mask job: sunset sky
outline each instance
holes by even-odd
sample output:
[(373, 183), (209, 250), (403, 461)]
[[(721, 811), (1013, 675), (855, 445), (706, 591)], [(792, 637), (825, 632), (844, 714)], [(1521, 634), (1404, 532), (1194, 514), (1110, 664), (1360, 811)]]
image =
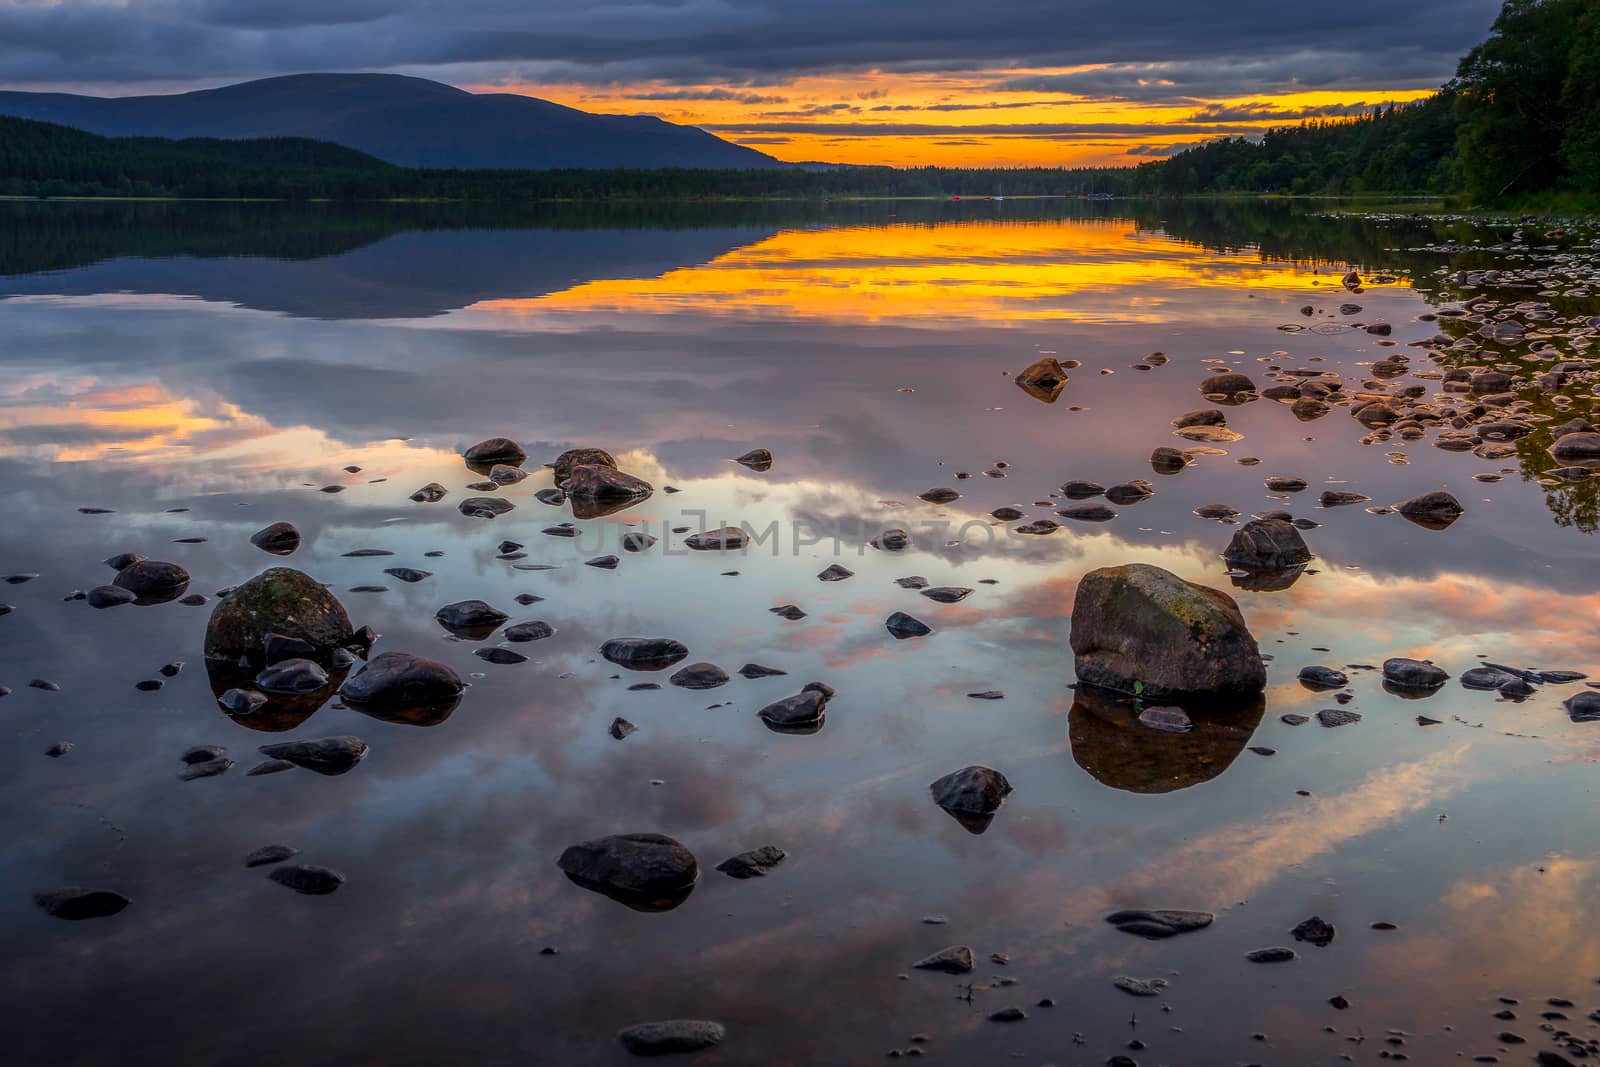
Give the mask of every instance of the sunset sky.
[(651, 114), (694, 125), (783, 159), (904, 165), (1088, 165), (1137, 163), (1196, 142), (1311, 117), (1340, 116), (1424, 95), (1452, 76), (1458, 57), (1486, 34), (1499, 0), (1349, 0), (1337, 5), (1287, 6), (1273, 0), (1204, 5), (1167, 0), (675, 0), (623, 0), (596, 3), (548, 0), (0, 0), (0, 88), (120, 94), (192, 90), (278, 74), (336, 70), (411, 73), (478, 91), (516, 91), (591, 111)]

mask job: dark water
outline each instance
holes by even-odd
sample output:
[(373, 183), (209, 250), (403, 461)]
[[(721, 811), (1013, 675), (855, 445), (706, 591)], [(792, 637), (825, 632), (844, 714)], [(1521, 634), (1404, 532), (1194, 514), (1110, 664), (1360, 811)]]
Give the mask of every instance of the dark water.
[[(0, 728), (0, 954), (10, 1062), (259, 1064), (622, 1063), (618, 1027), (673, 1016), (721, 1020), (729, 1036), (702, 1064), (870, 1063), (926, 1034), (925, 1054), (945, 1063), (1314, 1064), (1374, 1060), (1527, 1062), (1600, 1004), (1600, 826), (1593, 817), (1598, 725), (1570, 722), (1560, 704), (1582, 681), (1513, 702), (1451, 684), (1421, 702), (1384, 691), (1374, 671), (1351, 672), (1355, 726), (1285, 725), (1278, 716), (1336, 706), (1294, 680), (1299, 667), (1430, 657), (1456, 675), (1481, 659), (1600, 675), (1595, 483), (1548, 477), (1550, 429), (1593, 400), (1585, 370), (1553, 396), (1517, 386), (1530, 434), (1493, 459), (1367, 434), (1345, 407), (1308, 423), (1268, 398), (1226, 410), (1240, 438), (1167, 478), (1147, 463), (1177, 414), (1206, 405), (1196, 383), (1221, 366), (1273, 383), (1272, 367), (1336, 370), (1354, 392), (1387, 354), (1410, 354), (1410, 373), (1387, 383), (1463, 405), (1433, 374), (1499, 362), (1525, 376), (1588, 356), (1595, 231), (1244, 205), (1074, 205), (1004, 203), (501, 213), (0, 204), (0, 570), (40, 577), (0, 588)], [(330, 704), (283, 734), (251, 730), (218, 709), (201, 652), (211, 604), (96, 609), (62, 597), (109, 581), (103, 559), (124, 550), (183, 564), (207, 596), (276, 563), (247, 538), (277, 519), (296, 523), (306, 542), (287, 562), (328, 583), (379, 644), (447, 661), (473, 684), (447, 721), (421, 729)], [(1176, 736), (1142, 729), (1125, 706), (1077, 698), (1067, 637), (1075, 584), (1088, 569), (1142, 560), (1232, 590), (1220, 555), (1234, 529), (1191, 513), (1212, 502), (1313, 517), (1311, 573), (1278, 592), (1232, 589), (1271, 663), (1265, 706)], [(464, 447), (493, 434), (517, 438), (537, 464), (572, 446), (600, 446), (665, 492), (562, 540), (540, 532), (572, 514), (534, 500), (548, 470), (506, 491), (518, 508), (493, 522), (463, 517)], [(620, 831), (670, 833), (699, 856), (700, 884), (678, 909), (642, 914), (569, 882), (554, 860), (572, 842)], [(604, 639), (667, 635), (730, 671), (753, 660), (790, 675), (689, 692), (598, 658)], [(1107, 523), (1021, 538), (986, 516), (1004, 503), (1052, 518), (1058, 485), (1070, 479), (1154, 481), (1156, 495)], [(472, 596), (558, 629), (515, 666), (488, 665), (432, 621), (438, 606)], [(930, 802), (928, 782), (970, 763), (1001, 769), (1016, 789), (985, 834), (973, 835)], [(261, 743), (356, 733), (372, 751), (350, 774), (245, 776)], [(298, 896), (241, 865), (246, 852), (281, 841), (349, 879), (331, 897)], [(1467, 509), (1446, 531), (1314, 499), (1326, 487), (1360, 490), (1378, 506), (1444, 488)], [(838, 689), (820, 733), (770, 732), (753, 712), (813, 679)], [(1215, 911), (1212, 928), (1160, 943), (1115, 931), (1104, 914), (1151, 905)], [(133, 903), (111, 919), (66, 923), (34, 907), (33, 893), (68, 883), (120, 891)], [(1463, 337), (1523, 301), (1524, 342), (1430, 358), (1413, 340)], [(1082, 361), (1057, 403), (1039, 403), (1008, 378), (1045, 353)], [(744, 555), (688, 552), (671, 529), (745, 523), (768, 539)], [(789, 855), (768, 877), (739, 882), (710, 869), (723, 858), (768, 843)], [(222, 744), (240, 764), (219, 778), (180, 783), (180, 753)], [(911, 970), (917, 958), (960, 943), (980, 961), (965, 978)], [(608, 572), (586, 565), (640, 528), (663, 541)], [(976, 592), (944, 606), (893, 583), (909, 574)], [(1288, 930), (1313, 914), (1338, 927), (1326, 949), (1293, 942)], [(926, 620), (934, 634), (896, 642), (883, 627), (895, 609)], [(1136, 1000), (1111, 986), (1119, 974), (1169, 981), (1163, 997)], [(1496, 302), (1475, 320), (1417, 317), (1482, 294)], [(916, 547), (894, 554), (863, 546), (890, 525), (913, 531)], [(1353, 297), (1338, 282), (1349, 268), (1395, 275)], [(1268, 474), (1301, 475), (1311, 489), (1285, 499), (1262, 488)], [(503, 538), (524, 542), (533, 572), (494, 557)], [(133, 688), (173, 659), (187, 665), (157, 693)], [(729, 462), (758, 445), (777, 457), (765, 474)], [(1246, 963), (1249, 949), (1296, 946), (1287, 964)], [(1464, 292), (1457, 270), (1514, 271)], [(452, 490), (438, 505), (406, 498), (435, 479)], [(434, 572), (416, 585), (383, 574), (397, 564)], [(917, 498), (942, 484), (964, 494), (944, 507)], [(606, 733), (616, 715), (640, 727), (621, 743)], [(838, 584), (815, 578), (832, 561), (856, 572)], [(1348, 326), (1385, 320), (1393, 343)], [(1014, 1004), (1025, 1022), (986, 1021)]]

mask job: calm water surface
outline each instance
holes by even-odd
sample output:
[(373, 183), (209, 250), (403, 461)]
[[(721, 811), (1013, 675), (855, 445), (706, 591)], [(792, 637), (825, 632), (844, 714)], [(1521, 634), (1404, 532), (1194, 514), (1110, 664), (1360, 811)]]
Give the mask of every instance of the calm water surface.
[[(1, 588), (0, 771), (0, 998), (14, 1062), (267, 1064), (624, 1063), (617, 1027), (673, 1016), (720, 1019), (729, 1035), (701, 1064), (873, 1063), (925, 1033), (925, 1055), (946, 1063), (1325, 1064), (1406, 1054), (1413, 1062), (1532, 1061), (1547, 996), (1575, 1001), (1553, 1025), (1587, 1035), (1600, 997), (1600, 824), (1593, 817), (1600, 725), (1569, 722), (1555, 685), (1518, 704), (1452, 684), (1420, 703), (1383, 690), (1375, 671), (1352, 671), (1353, 727), (1286, 726), (1278, 716), (1335, 706), (1296, 682), (1298, 668), (1428, 656), (1457, 675), (1481, 659), (1600, 674), (1594, 484), (1549, 478), (1548, 425), (1497, 460), (1397, 439), (1369, 444), (1345, 408), (1304, 424), (1271, 399), (1227, 409), (1239, 439), (1166, 478), (1147, 462), (1179, 413), (1206, 406), (1197, 382), (1223, 366), (1273, 383), (1273, 367), (1336, 370), (1356, 390), (1377, 359), (1410, 353), (1413, 383), (1440, 391), (1423, 341), (1445, 325), (1418, 317), (1464, 296), (1444, 270), (1556, 266), (1548, 282), (1490, 292), (1503, 302), (1550, 302), (1560, 358), (1584, 358), (1594, 235), (1289, 208), (969, 203), (502, 215), (301, 208), (0, 205), (0, 571), (40, 577)], [(330, 585), (379, 646), (443, 659), (473, 683), (453, 715), (431, 728), (380, 721), (333, 703), (266, 733), (218, 708), (201, 651), (210, 604), (95, 609), (63, 597), (111, 580), (104, 558), (125, 551), (181, 563), (208, 597), (280, 562), (250, 546), (250, 533), (284, 519), (306, 536), (290, 563)], [(1271, 665), (1264, 707), (1175, 736), (1142, 729), (1124, 706), (1075, 697), (1068, 628), (1076, 581), (1090, 569), (1141, 560), (1234, 592)], [(700, 885), (678, 909), (641, 914), (569, 882), (554, 860), (573, 841), (639, 830), (672, 834), (700, 857)], [(1191, 513), (1215, 502), (1314, 518), (1312, 572), (1280, 591), (1234, 590), (1220, 556), (1234, 529)], [(601, 446), (664, 492), (567, 540), (540, 531), (573, 515), (533, 499), (552, 479), (538, 464), (571, 446)], [(623, 635), (669, 635), (730, 672), (751, 661), (790, 673), (694, 693), (605, 662), (598, 645)], [(987, 515), (1006, 503), (1051, 518), (1064, 481), (1151, 478), (1156, 495), (1107, 523), (1021, 538)], [(558, 629), (515, 666), (488, 665), (432, 621), (439, 605), (474, 597)], [(505, 492), (517, 509), (492, 522), (462, 516), (465, 446), (497, 434), (524, 442), (536, 474)], [(969, 763), (1001, 769), (1016, 789), (986, 833), (972, 834), (930, 802), (928, 782)], [(261, 743), (350, 733), (372, 746), (351, 774), (244, 776)], [(331, 897), (299, 897), (241, 865), (246, 852), (277, 841), (349, 878)], [(1360, 490), (1380, 505), (1445, 488), (1468, 512), (1444, 532), (1314, 498), (1326, 487)], [(1216, 911), (1212, 928), (1163, 943), (1132, 938), (1102, 921), (1114, 909), (1167, 906)], [(34, 907), (32, 893), (66, 883), (119, 890), (134, 902), (114, 919), (66, 924)], [(815, 679), (839, 690), (820, 733), (779, 735), (753, 713)], [(1335, 942), (1274, 967), (1244, 961), (1312, 914), (1336, 924)], [(671, 529), (745, 524), (771, 535), (746, 554), (689, 553)], [(1046, 353), (1082, 362), (1055, 404), (1036, 401), (1009, 378)], [(738, 882), (710, 869), (723, 858), (768, 843), (789, 855), (769, 877)], [(182, 751), (223, 744), (240, 765), (218, 778), (180, 783)], [(963, 978), (911, 970), (913, 961), (954, 943), (972, 946), (980, 965)], [(976, 592), (945, 606), (894, 583), (909, 574)], [(883, 624), (898, 609), (934, 626), (930, 637), (896, 642)], [(1135, 1000), (1111, 986), (1119, 974), (1169, 981), (1164, 997)], [(864, 547), (884, 527), (912, 530), (916, 547), (895, 554)], [(1351, 267), (1395, 276), (1353, 297), (1338, 282)], [(1301, 475), (1312, 488), (1288, 499), (1263, 489), (1267, 474)], [(663, 538), (650, 553), (618, 552), (628, 528)], [(174, 659), (188, 664), (157, 693), (134, 688)], [(535, 572), (495, 558), (501, 539), (520, 541)], [(755, 446), (777, 457), (765, 474), (730, 462)], [(437, 505), (407, 499), (430, 480), (452, 491)], [(1391, 322), (1393, 347), (1348, 323)], [(917, 495), (947, 484), (963, 496), (937, 507)], [(433, 572), (413, 585), (383, 574), (394, 565)], [(1534, 416), (1570, 417), (1529, 388)], [(986, 1021), (1008, 1004), (1028, 1010), (1020, 1024)], [(617, 715), (640, 727), (619, 743), (606, 730)], [(834, 584), (815, 576), (834, 561), (856, 573)], [(606, 552), (625, 556), (614, 572), (583, 565)]]

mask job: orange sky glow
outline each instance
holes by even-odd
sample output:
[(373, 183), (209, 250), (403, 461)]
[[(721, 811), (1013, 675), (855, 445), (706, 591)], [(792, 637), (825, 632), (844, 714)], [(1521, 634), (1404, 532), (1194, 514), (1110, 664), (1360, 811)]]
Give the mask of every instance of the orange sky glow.
[(1093, 68), (1055, 70), (922, 74), (871, 72), (846, 77), (810, 76), (758, 87), (688, 86), (647, 83), (610, 85), (548, 84), (464, 85), (473, 92), (513, 92), (542, 98), (591, 112), (656, 115), (668, 121), (704, 127), (719, 136), (789, 162), (814, 161), (901, 166), (1126, 166), (1164, 157), (1177, 148), (1225, 136), (1254, 135), (1272, 125), (1296, 124), (1306, 118), (1336, 118), (1386, 103), (1410, 101), (1430, 95), (1431, 89), (1313, 91), (1153, 103), (1094, 99), (1067, 94), (994, 88), (1021, 75), (1074, 73)]

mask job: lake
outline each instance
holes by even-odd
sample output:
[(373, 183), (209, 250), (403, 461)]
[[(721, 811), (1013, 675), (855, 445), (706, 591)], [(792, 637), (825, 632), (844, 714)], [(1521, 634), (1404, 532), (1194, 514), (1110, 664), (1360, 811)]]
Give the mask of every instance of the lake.
[[(1587, 1054), (1600, 1001), (1600, 823), (1591, 824), (1600, 726), (1562, 704), (1591, 687), (1535, 676), (1525, 696), (1466, 688), (1458, 677), (1483, 663), (1600, 677), (1594, 466), (1552, 457), (1553, 430), (1594, 408), (1600, 229), (1581, 223), (1374, 212), (1330, 203), (970, 202), (477, 208), (0, 203), (0, 571), (4, 808), (0, 812), (0, 985), (15, 1063), (632, 1063), (616, 1032), (653, 1019), (716, 1020), (727, 1035), (695, 1064), (854, 1064), (915, 1055), (955, 1064), (1319, 1064)], [(1076, 686), (1069, 627), (1078, 583), (1092, 569), (1146, 562), (1233, 595), (1267, 662), (1265, 700), (1170, 733), (1141, 724), (1134, 701)], [(423, 719), (359, 712), (326, 689), (238, 715), (217, 702), (238, 680), (203, 653), (218, 594), (278, 565), (324, 582), (375, 645), (440, 660), (469, 684), (458, 705)], [(669, 834), (698, 858), (698, 884), (665, 907), (631, 907), (570, 879), (556, 863), (570, 844), (619, 833)], [(599, 447), (656, 492), (594, 519), (539, 499), (559, 452)], [(1221, 559), (1243, 521), (1279, 509), (1301, 520), (1312, 563), (1279, 581), (1258, 581)], [(701, 691), (602, 659), (602, 643), (627, 636), (671, 638), (732, 677)], [(493, 520), (466, 515), (467, 447), (500, 435), (524, 446), (530, 477), (487, 493), (515, 506)], [(98, 610), (80, 596), (118, 577), (104, 561), (125, 552), (182, 565), (189, 594)], [(369, 746), (348, 774), (247, 774), (265, 744), (346, 734)], [(1000, 770), (1014, 791), (975, 827), (936, 806), (929, 783), (970, 764)], [(445, 630), (434, 612), (470, 598), (555, 631), (529, 643)], [(1221, 407), (1229, 433), (1174, 429), (1176, 416), (1216, 406), (1199, 383), (1224, 370), (1288, 391)], [(329, 895), (295, 893), (243, 858), (272, 843), (345, 878)], [(1212, 912), (1210, 927), (1155, 941), (1108, 924), (1109, 913), (1153, 907)], [(819, 729), (779, 732), (755, 714), (814, 681), (835, 689)], [(1149, 485), (1102, 523), (1061, 517), (1072, 480)], [(65, 922), (34, 899), (63, 885), (110, 890), (132, 901), (110, 917)], [(1389, 506), (1435, 490), (1453, 494), (1465, 513), (1444, 526), (1411, 522)], [(1389, 657), (1432, 659), (1451, 680), (1421, 692), (1383, 684)], [(1358, 392), (1446, 414), (1372, 424), (1351, 416)], [(764, 877), (730, 878), (717, 864), (769, 844), (786, 854)], [(741, 523), (752, 535), (743, 551), (695, 551), (686, 537)], [(1071, 377), (1053, 398), (1014, 379), (1049, 357)], [(194, 746), (226, 748), (224, 774), (179, 780)], [(291, 556), (263, 553), (250, 536), (277, 521), (302, 535)], [(949, 945), (971, 948), (970, 974), (913, 968)], [(1297, 680), (1308, 664), (1346, 672), (1349, 685), (1317, 690)], [(1304, 380), (1341, 384), (1324, 405), (1290, 405)], [(1331, 944), (1291, 936), (1312, 915), (1335, 927)], [(1158, 447), (1192, 451), (1176, 474), (1151, 469)], [(897, 611), (932, 629), (900, 640), (884, 624)], [(888, 528), (909, 533), (900, 551), (870, 546)], [(1295, 950), (1286, 963), (1247, 960), (1269, 946)], [(1496, 389), (1456, 367), (1509, 373)], [(1331, 709), (1361, 717), (1332, 729), (1315, 716)], [(1165, 982), (1132, 997), (1115, 978)], [(1321, 507), (1324, 491), (1371, 498)]]

